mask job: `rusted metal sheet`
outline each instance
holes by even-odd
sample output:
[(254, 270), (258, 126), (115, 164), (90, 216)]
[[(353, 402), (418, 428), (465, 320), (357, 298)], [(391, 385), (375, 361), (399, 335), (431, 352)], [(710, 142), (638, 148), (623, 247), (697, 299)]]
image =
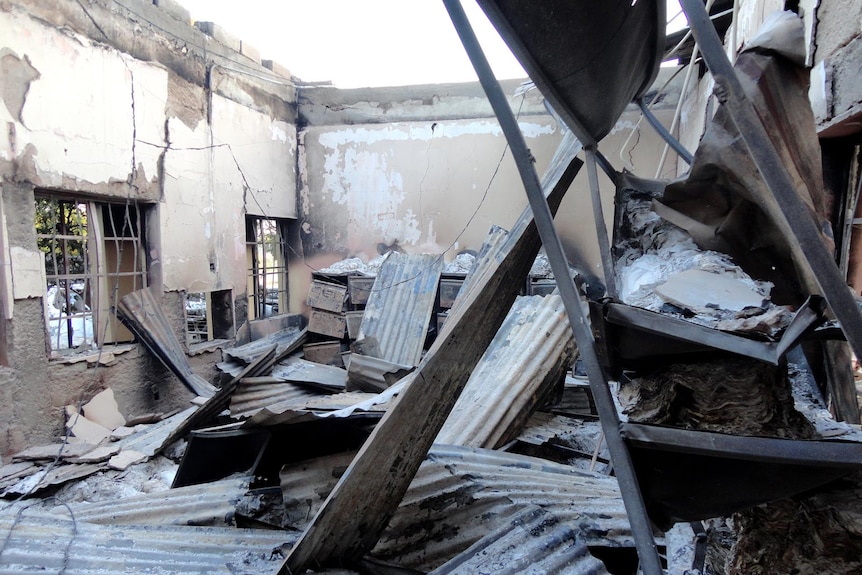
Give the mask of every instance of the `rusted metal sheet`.
[[(436, 568), (483, 539), (491, 531), (509, 526), (513, 516), (541, 505), (562, 525), (569, 525), (587, 545), (619, 547), (634, 545), (615, 479), (607, 476), (578, 471), (570, 467), (528, 457), (502, 452), (437, 444), (433, 447), (414, 478), (400, 506), (372, 553), (374, 557), (406, 567), (423, 571)], [(288, 516), (294, 528), (302, 527), (316, 511), (352, 459), (352, 452), (286, 466), (282, 472), (281, 482)], [(551, 544), (553, 535), (549, 533), (547, 543)]]
[[(200, 485), (183, 487), (132, 497), (127, 497), (100, 502), (68, 504), (76, 520), (105, 525), (233, 525), (233, 521), (236, 505), (248, 490), (249, 479), (245, 478), (234, 478)], [(68, 509), (63, 505), (51, 511), (61, 517), (68, 517)]]
[(270, 369), (276, 358), (276, 344), (270, 344), (266, 351), (256, 357), (241, 373), (225, 384), (197, 410), (181, 423), (168, 437), (165, 444), (169, 444), (181, 438), (192, 430), (200, 427), (228, 407), (232, 393), (243, 377), (254, 377)]
[(218, 527), (173, 526), (104, 526), (24, 510), (20, 507), (11, 507), (0, 514), (0, 529), (5, 535), (3, 552), (0, 556), (0, 571), (10, 575), (38, 572), (65, 573), (69, 575), (137, 574), (170, 575), (189, 573), (231, 575), (239, 571), (249, 574), (269, 575), (277, 568), (279, 553), (273, 552), (297, 537), (289, 532)]
[(325, 392), (336, 393), (345, 390), (347, 377), (346, 371), (342, 368), (330, 366), (308, 361), (294, 357), (290, 357), (273, 366), (270, 376), (291, 383), (301, 384), (317, 388)]
[(248, 365), (256, 358), (267, 351), (272, 345), (276, 346), (275, 357), (282, 357), (301, 346), (307, 335), (307, 330), (291, 327), (279, 331), (268, 336), (237, 347), (224, 349), (223, 353), (225, 357), (238, 360)]
[(498, 448), (516, 437), (525, 422), (555, 383), (561, 381), (573, 358), (574, 343), (561, 298), (555, 295), (519, 297), (468, 381), (446, 422), (437, 437), (437, 443), (493, 448)]
[(258, 378), (244, 378), (236, 388), (230, 399), (230, 408), (231, 416), (237, 419), (246, 419), (267, 408), (274, 405), (292, 405), (303, 406), (308, 400), (318, 397), (321, 393), (290, 383), (285, 383), (270, 377), (262, 377)]
[(415, 366), (400, 365), (378, 358), (356, 354), (351, 354), (348, 367), (349, 375), (348, 389), (356, 389), (371, 392), (380, 392), (399, 381), (413, 370)]
[(524, 574), (609, 575), (604, 563), (591, 555), (588, 547), (581, 539), (576, 528), (561, 521), (550, 512), (537, 506), (512, 517), (508, 523), (493, 531), (459, 555), (433, 571), (429, 575), (472, 575), (478, 573), (493, 573), (497, 575), (519, 575)]
[(325, 418), (353, 418), (358, 417), (374, 419), (379, 419), (386, 410), (391, 399), (384, 394), (374, 394), (363, 392), (343, 392), (343, 393), (323, 395), (305, 400), (288, 399), (282, 402), (277, 402), (267, 406), (251, 416), (246, 425), (251, 427), (256, 426), (271, 426)]
[(413, 366), (418, 365), (429, 326), (443, 264), (442, 256), (427, 254), (410, 255), (391, 253), (382, 265), (367, 303), (355, 347), (357, 353), (380, 358), (394, 363)]
[(216, 388), (200, 376), (194, 373), (188, 361), (185, 351), (176, 337), (155, 296), (150, 288), (144, 288), (122, 297), (117, 307), (118, 316), (126, 327), (130, 329), (147, 348), (154, 355), (190, 389), (200, 396), (209, 397), (215, 394)]

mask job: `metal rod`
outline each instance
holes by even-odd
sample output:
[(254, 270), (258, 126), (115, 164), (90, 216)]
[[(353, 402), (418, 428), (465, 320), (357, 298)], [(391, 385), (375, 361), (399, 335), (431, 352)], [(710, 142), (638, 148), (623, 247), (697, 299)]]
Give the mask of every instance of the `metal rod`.
[(687, 164), (691, 165), (693, 160), (693, 156), (661, 123), (649, 109), (643, 98), (639, 98), (637, 103), (642, 112), (644, 117), (653, 128), (659, 135)]
[(857, 356), (862, 358), (862, 314), (834, 260), (822, 241), (818, 227), (798, 194), (791, 178), (735, 73), (701, 0), (682, 0), (681, 4), (686, 13), (693, 33), (716, 84), (716, 94), (731, 119), (774, 200), (775, 215), (784, 221), (776, 222), (796, 241), (806, 264)]
[(616, 300), (618, 296), (614, 267), (611, 252), (611, 248), (604, 216), (596, 165), (596, 150), (594, 146), (589, 146), (584, 149), (586, 158), (586, 162), (597, 238), (599, 246), (605, 285), (608, 296)]
[(510, 146), (532, 210), (535, 221), (565, 306), (568, 318), (587, 372), (601, 422), (633, 533), (644, 575), (661, 575), (663, 571), (642, 496), (629, 452), (620, 434), (618, 416), (604, 371), (599, 361), (588, 320), (584, 313), (582, 300), (576, 288), (547, 204), (542, 193), (540, 182), (533, 165), (531, 154), (499, 84), (496, 80), (465, 14), (459, 0), (443, 0), (455, 28), (476, 71), (480, 81)]

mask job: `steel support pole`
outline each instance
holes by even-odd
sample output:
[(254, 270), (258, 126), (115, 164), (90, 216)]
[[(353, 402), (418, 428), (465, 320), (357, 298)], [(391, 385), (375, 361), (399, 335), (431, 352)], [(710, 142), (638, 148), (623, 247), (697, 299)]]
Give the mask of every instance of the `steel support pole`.
[(664, 126), (649, 109), (644, 100), (640, 98), (637, 103), (644, 117), (653, 128), (659, 135), (687, 164), (691, 165), (693, 160), (693, 156)]
[(455, 28), (476, 71), (480, 81), (510, 146), (532, 210), (535, 221), (565, 306), (568, 318), (589, 378), (590, 384), (635, 540), (642, 571), (645, 575), (662, 575), (663, 571), (640, 489), (629, 452), (620, 434), (619, 419), (607, 379), (596, 352), (594, 340), (581, 296), (576, 288), (547, 204), (542, 193), (539, 178), (533, 165), (533, 159), (506, 98), (489, 65), (461, 5), (459, 0), (443, 0)]
[(597, 237), (599, 246), (604, 279), (607, 293), (610, 298), (617, 300), (618, 296), (616, 285), (615, 269), (613, 263), (609, 238), (604, 216), (597, 171), (596, 147), (592, 145), (584, 148), (593, 210)]

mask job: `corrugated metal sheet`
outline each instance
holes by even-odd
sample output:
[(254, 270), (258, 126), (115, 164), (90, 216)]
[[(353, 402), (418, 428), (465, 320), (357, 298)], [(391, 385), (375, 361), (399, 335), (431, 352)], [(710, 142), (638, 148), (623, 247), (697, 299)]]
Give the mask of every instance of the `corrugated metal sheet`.
[(23, 511), (21, 507), (7, 508), (0, 518), (0, 531), (6, 536), (0, 556), (0, 573), (8, 575), (41, 572), (62, 573), (66, 575), (142, 574), (162, 575), (188, 573), (232, 575), (236, 573), (270, 575), (278, 570), (282, 558), (274, 550), (286, 543), (294, 544), (298, 534), (281, 531), (235, 529), (231, 528), (178, 526), (104, 526)]
[(228, 358), (236, 359), (246, 364), (250, 363), (257, 357), (268, 350), (271, 345), (276, 344), (276, 356), (278, 357), (292, 349), (297, 349), (305, 338), (308, 330), (291, 327), (279, 331), (264, 338), (256, 340), (244, 345), (231, 348), (227, 348), (223, 350), (223, 354)]
[(498, 264), (495, 258), (491, 258), (487, 257), (489, 253), (500, 253), (502, 246), (509, 238), (509, 232), (501, 227), (494, 225), (491, 229), (483, 242), (473, 267), (466, 277), (461, 287), (453, 305), (449, 312), (453, 316), (458, 309), (460, 304), (468, 299), (466, 295), (476, 284), (477, 278), (483, 278), (490, 269)]
[(270, 375), (275, 378), (281, 379), (287, 382), (305, 384), (335, 393), (345, 390), (347, 377), (347, 373), (345, 369), (304, 360), (300, 358), (292, 357), (280, 362), (273, 367)]
[(356, 353), (351, 353), (348, 362), (348, 368), (349, 376), (348, 389), (355, 389), (377, 393), (384, 390), (402, 379), (416, 367), (395, 364), (386, 360), (374, 357), (366, 356)]
[(118, 316), (122, 321), (154, 355), (190, 389), (200, 396), (211, 397), (217, 389), (200, 376), (193, 372), (184, 349), (180, 344), (162, 311), (160, 303), (149, 288), (144, 288), (123, 296), (117, 306)]
[(443, 264), (442, 256), (427, 254), (410, 255), (391, 253), (384, 262), (377, 276), (366, 306), (355, 348), (358, 353), (380, 358), (397, 364), (414, 366), (419, 363), (433, 308)]
[(590, 554), (588, 547), (581, 540), (576, 529), (559, 521), (555, 516), (539, 507), (533, 507), (517, 515), (504, 525), (484, 537), (465, 551), (434, 571), (429, 575), (473, 575), (479, 573), (492, 573), (496, 575), (550, 575), (555, 574), (578, 575), (609, 575), (604, 564)]
[(230, 412), (232, 417), (239, 419), (249, 418), (269, 406), (280, 405), (286, 408), (291, 405), (302, 406), (309, 400), (319, 397), (320, 393), (298, 385), (282, 382), (274, 383), (272, 378), (245, 378), (239, 383), (231, 397), (230, 404)]
[(61, 517), (67, 516), (70, 508), (76, 520), (106, 525), (233, 525), (236, 505), (248, 490), (249, 478), (233, 478), (215, 482), (172, 489), (138, 496), (93, 503), (78, 503), (53, 509), (52, 512)]
[(574, 342), (562, 300), (558, 295), (518, 297), (495, 337), (472, 374), (446, 422), (437, 437), (438, 443), (479, 447), (496, 448), (515, 438), (524, 424), (554, 383), (560, 381), (573, 358)]
[[(399, 508), (372, 554), (380, 559), (414, 569), (429, 570), (438, 567), (479, 541), (492, 530), (508, 525), (514, 516), (524, 510), (539, 506), (576, 531), (585, 544), (604, 546), (633, 546), (628, 520), (615, 478), (581, 471), (568, 466), (504, 452), (435, 444), (410, 486)], [(297, 522), (295, 527), (302, 528), (314, 515), (352, 458), (352, 454), (344, 454), (284, 468), (281, 478), (287, 514)]]
[(304, 400), (290, 398), (283, 401), (269, 404), (260, 409), (247, 421), (246, 425), (253, 426), (257, 425), (270, 426), (330, 417), (338, 418), (365, 417), (369, 415), (379, 418), (385, 411), (394, 394), (401, 390), (399, 383), (380, 394), (375, 394), (363, 392), (346, 392), (328, 395), (322, 395)]

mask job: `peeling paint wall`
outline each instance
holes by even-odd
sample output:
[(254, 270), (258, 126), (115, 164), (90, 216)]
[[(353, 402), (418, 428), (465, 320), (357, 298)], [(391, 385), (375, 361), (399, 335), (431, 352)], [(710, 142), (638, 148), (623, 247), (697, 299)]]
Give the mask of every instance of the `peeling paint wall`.
[[(319, 269), (346, 257), (373, 258), (392, 245), (410, 253), (445, 253), (448, 261), (464, 250), (479, 250), (492, 224), (510, 228), (527, 204), (520, 177), (500, 129), (477, 83), (473, 85), (406, 88), (327, 92), (300, 92), (300, 118), (308, 123), (300, 132), (300, 158), (299, 235), (304, 259), (293, 262), (291, 277), (292, 308), (299, 309), (308, 290), (309, 267)], [(568, 193), (558, 215), (559, 232), (572, 260), (584, 263), (601, 275), (585, 169)], [(629, 110), (600, 147), (618, 169), (630, 162), (639, 175), (653, 178), (663, 146), (657, 135), (644, 124), (629, 141), (640, 114)], [(544, 108), (540, 96), (533, 91), (523, 103), (520, 96), (510, 98), (513, 110), (520, 111), (520, 125), (541, 176), (562, 137), (558, 126)], [(604, 213), (608, 226), (612, 221), (614, 188), (604, 176), (601, 181)], [(673, 176), (677, 159), (670, 153), (662, 174)], [(668, 102), (656, 110), (660, 118), (669, 121)], [(504, 83), (507, 94), (514, 94), (519, 82)]]
[[(149, 284), (163, 293), (162, 302), (180, 341), (185, 341), (184, 293), (195, 291), (232, 290), (237, 321), (245, 320), (246, 264), (245, 215), (290, 218), (296, 217), (296, 166), (295, 89), (290, 80), (263, 67), (260, 61), (231, 49), (192, 26), (183, 10), (168, 11), (139, 0), (60, 0), (14, 0), (0, 3), (0, 198), (3, 227), (0, 249), (3, 344), (8, 368), (0, 368), (0, 454), (56, 439), (63, 427), (62, 406), (84, 401), (103, 388), (112, 386), (126, 415), (165, 411), (186, 404), (191, 394), (140, 346), (107, 346), (103, 352), (50, 360), (46, 343), (43, 301), (46, 289), (44, 258), (36, 243), (34, 198), (37, 189), (94, 200), (135, 203), (147, 212)], [(221, 354), (212, 351), (193, 356), (195, 369), (210, 380)]]

